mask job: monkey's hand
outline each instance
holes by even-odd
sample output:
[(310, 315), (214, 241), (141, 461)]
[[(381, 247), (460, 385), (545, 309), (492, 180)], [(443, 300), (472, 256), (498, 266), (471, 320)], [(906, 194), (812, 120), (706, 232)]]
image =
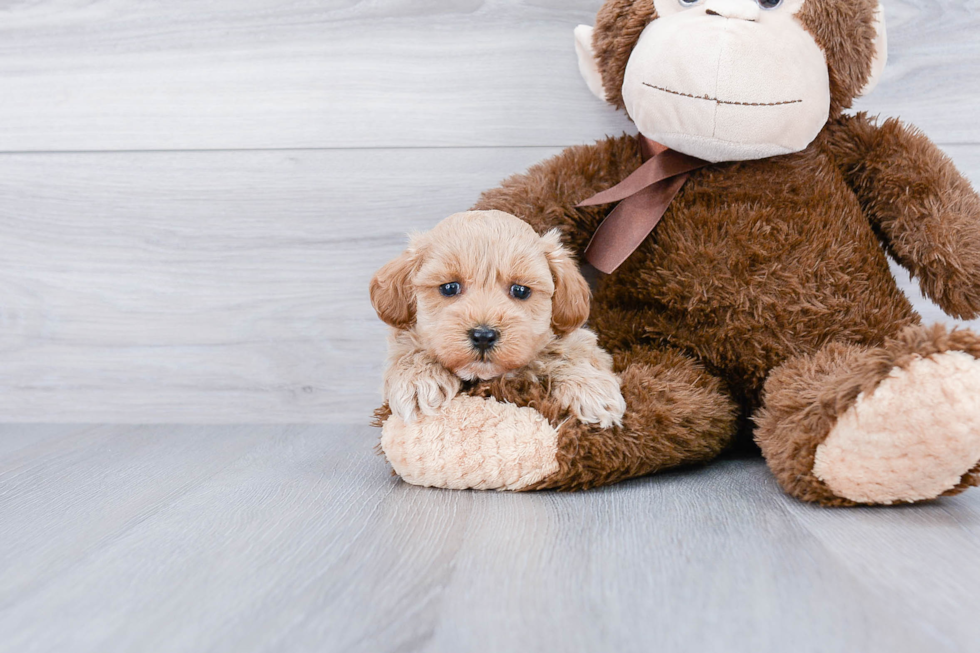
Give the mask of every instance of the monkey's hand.
[(972, 230), (958, 229), (941, 238), (935, 237), (931, 247), (935, 252), (922, 256), (914, 269), (922, 292), (933, 300), (948, 314), (959, 319), (970, 320), (980, 317), (980, 238), (975, 231), (980, 228), (980, 210), (972, 214), (948, 213), (940, 218), (945, 224), (972, 225)]
[(460, 391), (462, 384), (461, 380), (421, 349), (412, 347), (402, 351), (396, 356), (392, 358), (384, 377), (384, 397), (392, 413), (407, 423), (412, 423), (418, 411), (424, 415), (434, 415), (447, 406)]

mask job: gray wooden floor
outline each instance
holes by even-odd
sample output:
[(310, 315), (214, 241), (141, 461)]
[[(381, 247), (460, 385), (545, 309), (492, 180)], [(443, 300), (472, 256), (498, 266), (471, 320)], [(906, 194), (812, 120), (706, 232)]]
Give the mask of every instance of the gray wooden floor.
[(802, 505), (783, 496), (759, 460), (726, 460), (707, 468), (667, 474), (578, 495), (454, 492), (412, 488), (392, 478), (373, 450), (376, 435), (365, 426), (10, 426), (0, 428), (0, 651), (130, 652), (135, 651), (453, 651), (704, 651), (898, 652), (976, 651), (980, 640), (980, 492), (900, 510), (826, 510)]
[[(578, 77), (570, 33), (577, 23), (590, 23), (601, 0), (167, 0), (44, 0), (0, 3), (0, 424), (0, 544), (0, 652), (51, 651), (699, 651), (980, 651), (980, 491), (917, 508), (823, 511), (784, 498), (759, 460), (743, 458), (578, 495), (454, 493), (411, 488), (392, 478), (373, 450), (378, 434), (364, 425), (377, 401), (385, 331), (372, 312), (365, 291), (370, 274), (403, 247), (406, 234), (469, 206), (482, 190), (567, 146), (631, 130), (628, 120), (594, 99)], [(912, 121), (934, 139), (980, 185), (980, 5), (974, 0), (886, 0), (892, 56), (882, 84), (859, 108)], [(898, 272), (899, 281), (929, 321), (948, 320)]]

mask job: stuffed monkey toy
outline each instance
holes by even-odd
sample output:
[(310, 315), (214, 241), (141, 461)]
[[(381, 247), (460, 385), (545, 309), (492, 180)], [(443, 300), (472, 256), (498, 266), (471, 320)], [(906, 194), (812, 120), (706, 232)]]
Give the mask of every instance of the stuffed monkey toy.
[[(593, 28), (579, 27), (575, 33), (580, 69), (591, 91), (628, 114), (640, 133), (574, 147), (485, 193), (474, 209), (504, 211), (524, 220), (540, 233), (559, 228), (565, 245), (602, 272), (595, 283), (590, 325), (613, 356), (628, 409), (622, 427), (566, 429), (552, 406), (538, 401), (534, 408), (554, 421), (555, 455), (546, 475), (523, 488), (583, 489), (710, 459), (739, 442), (754, 440), (782, 488), (793, 497), (830, 506), (909, 503), (955, 494), (980, 482), (980, 337), (967, 330), (924, 325), (890, 273), (887, 253), (919, 280), (922, 291), (950, 315), (968, 320), (980, 315), (980, 199), (950, 160), (922, 133), (899, 122), (845, 113), (855, 99), (871, 90), (885, 66), (885, 18), (877, 0), (606, 0)], [(473, 390), (509, 403), (470, 403), (469, 411), (520, 410), (520, 395), (499, 379)], [(444, 418), (434, 414), (414, 427), (439, 430)], [(501, 462), (488, 456), (480, 462), (489, 469)], [(492, 442), (492, 430), (478, 435)]]

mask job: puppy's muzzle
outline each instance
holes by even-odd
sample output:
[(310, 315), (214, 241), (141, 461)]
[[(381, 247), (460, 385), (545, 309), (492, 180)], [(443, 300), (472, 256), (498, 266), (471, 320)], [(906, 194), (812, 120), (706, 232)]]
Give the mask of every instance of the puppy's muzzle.
[(469, 331), (469, 338), (473, 347), (481, 353), (485, 353), (492, 349), (497, 344), (499, 337), (499, 331), (485, 326), (479, 326)]

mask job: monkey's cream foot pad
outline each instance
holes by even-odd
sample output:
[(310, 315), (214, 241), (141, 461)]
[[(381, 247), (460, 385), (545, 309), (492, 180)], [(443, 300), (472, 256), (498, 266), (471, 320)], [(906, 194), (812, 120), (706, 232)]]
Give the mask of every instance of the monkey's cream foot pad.
[(839, 496), (861, 503), (888, 504), (932, 499), (956, 487), (980, 460), (980, 362), (965, 352), (954, 351), (915, 360), (905, 369), (895, 368), (869, 396), (863, 396), (843, 415), (816, 453), (814, 473)]
[(536, 483), (558, 471), (557, 454), (557, 431), (535, 409), (469, 396), (458, 396), (437, 416), (419, 416), (409, 424), (395, 416), (390, 416), (383, 427), (381, 443), (382, 449), (396, 473), (406, 482), (414, 485), (455, 489), (500, 490), (520, 490)]

